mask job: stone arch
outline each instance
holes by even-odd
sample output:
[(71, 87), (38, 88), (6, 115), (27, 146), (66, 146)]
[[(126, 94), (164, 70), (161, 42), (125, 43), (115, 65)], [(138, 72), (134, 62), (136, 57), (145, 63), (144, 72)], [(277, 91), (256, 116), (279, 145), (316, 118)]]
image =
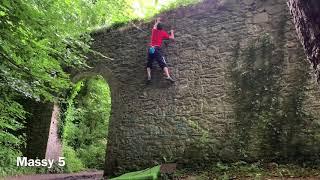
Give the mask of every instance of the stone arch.
[[(209, 162), (214, 160), (235, 161), (240, 159), (236, 154), (236, 150), (228, 136), (235, 126), (235, 115), (233, 98), (229, 95), (232, 90), (232, 83), (229, 79), (231, 71), (230, 66), (231, 60), (235, 58), (235, 51), (242, 50), (249, 46), (250, 42), (267, 33), (275, 43), (275, 51), (283, 50), (284, 71), (282, 72), (281, 91), (284, 95), (292, 88), (294, 80), (291, 75), (299, 69), (299, 61), (302, 57), (300, 45), (295, 36), (294, 29), (288, 15), (288, 11), (285, 2), (281, 0), (273, 1), (217, 1), (209, 0), (199, 4), (163, 13), (160, 15), (167, 18), (167, 24), (174, 24), (176, 30), (176, 41), (166, 44), (164, 49), (169, 58), (172, 74), (179, 80), (173, 85), (166, 83), (158, 69), (153, 71), (154, 75), (153, 84), (149, 86), (144, 85), (145, 75), (144, 64), (146, 57), (146, 46), (149, 40), (149, 32), (153, 23), (140, 23), (138, 28), (128, 26), (117, 29), (103, 30), (93, 33), (94, 42), (92, 48), (97, 51), (115, 60), (109, 60), (99, 56), (90, 56), (88, 63), (92, 68), (87, 72), (78, 72), (73, 76), (76, 78), (91, 74), (100, 74), (107, 80), (111, 90), (112, 102), (105, 169), (105, 175), (144, 168), (167, 161), (173, 161), (185, 164)], [(319, 94), (315, 86), (308, 84), (306, 103), (305, 107), (317, 117), (319, 108), (314, 100)], [(260, 156), (254, 156), (247, 159), (258, 160)], [(259, 154), (257, 149), (253, 148), (253, 154)], [(281, 43), (276, 42), (279, 38)]]
[[(139, 28), (128, 26), (111, 30), (101, 30), (92, 34), (94, 40), (93, 49), (115, 60), (111, 60), (98, 56), (89, 56), (89, 64), (92, 68), (83, 72), (72, 72), (72, 80), (76, 81), (84, 77), (98, 74), (103, 76), (110, 86), (112, 99), (112, 107), (110, 119), (105, 175), (144, 168), (167, 161), (175, 161), (183, 164), (202, 163), (218, 160), (235, 161), (241, 159), (234, 155), (235, 150), (228, 136), (235, 126), (234, 101), (229, 95), (232, 85), (230, 81), (230, 61), (235, 58), (236, 54), (249, 46), (251, 41), (256, 39), (262, 34), (269, 34), (275, 44), (275, 51), (282, 51), (284, 65), (280, 80), (281, 92), (284, 97), (295, 87), (297, 78), (296, 73), (301, 71), (300, 60), (304, 59), (303, 50), (298, 41), (289, 15), (287, 6), (283, 0), (265, 1), (266, 0), (224, 1), (208, 0), (202, 3), (166, 12), (160, 15), (166, 18), (166, 23), (174, 26), (176, 30), (176, 41), (166, 44), (164, 49), (169, 58), (169, 63), (173, 74), (178, 80), (175, 85), (170, 85), (162, 79), (157, 68), (154, 72), (153, 84), (149, 86), (144, 85), (145, 74), (144, 65), (146, 57), (146, 46), (149, 41), (149, 32), (153, 23), (138, 23)], [(26, 105), (35, 110), (33, 119), (29, 124), (31, 148), (26, 151), (34, 153), (30, 156), (42, 158), (46, 156), (53, 157), (43, 149), (49, 149), (47, 141), (51, 122), (53, 105), (36, 104), (31, 106), (26, 101)], [(320, 117), (320, 106), (316, 99), (320, 99), (319, 90), (310, 77), (310, 81), (306, 82), (305, 95), (303, 106), (313, 117)], [(317, 147), (305, 150), (310, 157), (317, 157)], [(254, 146), (252, 150), (255, 155), (249, 158), (253, 161), (259, 159), (259, 149)], [(317, 118), (312, 121), (319, 124), (320, 120)], [(60, 154), (54, 152), (55, 159)], [(314, 127), (319, 133), (319, 126)], [(317, 143), (313, 142), (314, 146), (319, 147)], [(301, 145), (299, 150), (306, 148)], [(40, 151), (33, 151), (36, 147)]]

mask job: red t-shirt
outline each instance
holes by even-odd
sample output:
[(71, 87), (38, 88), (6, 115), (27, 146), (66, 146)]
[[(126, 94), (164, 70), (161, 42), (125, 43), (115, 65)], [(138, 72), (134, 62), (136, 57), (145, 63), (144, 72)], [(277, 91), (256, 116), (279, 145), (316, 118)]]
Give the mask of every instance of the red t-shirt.
[(152, 46), (156, 46), (161, 47), (163, 39), (169, 39), (169, 36), (167, 32), (163, 30), (152, 29), (151, 43), (149, 44)]

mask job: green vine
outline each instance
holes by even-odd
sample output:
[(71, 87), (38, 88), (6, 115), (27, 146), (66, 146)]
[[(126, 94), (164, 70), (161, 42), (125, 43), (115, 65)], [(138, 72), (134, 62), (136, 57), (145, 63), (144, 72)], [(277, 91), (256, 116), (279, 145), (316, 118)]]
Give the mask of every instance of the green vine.
[[(319, 135), (318, 131), (320, 127), (314, 122), (315, 118), (308, 114), (303, 108), (303, 104), (306, 95), (307, 75), (308, 67), (302, 59), (297, 60), (297, 67), (301, 67), (294, 72), (288, 74), (293, 81), (287, 82), (291, 87), (284, 91), (283, 86), (283, 79), (284, 59), (285, 55), (283, 48), (277, 49), (275, 45), (282, 47), (285, 45), (283, 38), (272, 41), (270, 35), (266, 34), (253, 41), (247, 48), (242, 51), (239, 50), (239, 45), (235, 48), (234, 55), (235, 58), (231, 64), (231, 79), (233, 83), (233, 92), (232, 96), (235, 104), (235, 130), (232, 135), (235, 154), (238, 159), (252, 162), (259, 160), (270, 162), (274, 161), (284, 163), (292, 162), (299, 163), (316, 162), (319, 157), (319, 148), (320, 142), (317, 138)], [(279, 36), (283, 35), (284, 31), (281, 31)], [(301, 55), (298, 54), (298, 57), (305, 57)]]
[(233, 82), (233, 93), (232, 95), (236, 104), (235, 113), (237, 130), (236, 137), (237, 141), (235, 149), (237, 149), (237, 153), (240, 158), (247, 159), (253, 158), (254, 159), (260, 156), (260, 149), (270, 148), (266, 147), (265, 136), (264, 132), (267, 132), (268, 126), (275, 117), (277, 109), (279, 109), (279, 86), (278, 82), (280, 75), (281, 61), (276, 62), (272, 60), (272, 55), (275, 48), (274, 44), (272, 43), (269, 35), (265, 34), (255, 41), (250, 44), (243, 52), (235, 51), (236, 58), (234, 60), (231, 75)]

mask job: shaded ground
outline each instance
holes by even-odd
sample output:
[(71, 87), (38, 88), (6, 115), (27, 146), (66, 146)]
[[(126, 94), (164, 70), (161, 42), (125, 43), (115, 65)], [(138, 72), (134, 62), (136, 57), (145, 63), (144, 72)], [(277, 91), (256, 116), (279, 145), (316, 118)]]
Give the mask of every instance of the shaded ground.
[[(209, 167), (204, 167), (195, 169), (195, 167), (190, 169), (177, 169), (175, 163), (169, 164), (163, 164), (160, 168), (161, 176), (158, 180), (249, 180), (253, 179), (262, 180), (320, 180), (320, 168), (318, 167), (310, 168), (312, 167), (303, 167), (295, 165), (279, 165), (276, 163), (272, 163), (262, 164), (258, 163), (248, 164), (244, 162), (238, 162), (230, 164), (217, 163)], [(103, 171), (94, 171), (90, 170), (92, 171), (85, 172), (65, 174), (48, 174), (30, 175), (26, 175), (4, 178), (7, 180), (98, 180), (103, 179)]]
[[(61, 174), (50, 174), (34, 175), (30, 175), (11, 177), (5, 178), (5, 180), (99, 180), (103, 179), (103, 171), (97, 171), (95, 172), (83, 172), (79, 173)], [(253, 179), (266, 180), (320, 180), (320, 175), (318, 176), (302, 177), (255, 177), (257, 178), (251, 177), (242, 177), (232, 176), (234, 177), (226, 176), (221, 176), (216, 178), (200, 175), (182, 175), (174, 177), (169, 179), (178, 180), (215, 180), (213, 179), (222, 180), (249, 180)]]
[(62, 174), (52, 174), (26, 175), (17, 176), (13, 177), (8, 177), (4, 179), (7, 180), (99, 180), (103, 178), (103, 171), (97, 171), (93, 172), (82, 172), (78, 173)]

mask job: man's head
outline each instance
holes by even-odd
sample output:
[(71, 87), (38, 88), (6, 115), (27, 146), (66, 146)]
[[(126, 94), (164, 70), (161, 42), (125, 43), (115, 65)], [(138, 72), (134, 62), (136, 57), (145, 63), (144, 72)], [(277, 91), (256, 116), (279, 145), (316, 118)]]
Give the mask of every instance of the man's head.
[(163, 24), (162, 23), (158, 23), (157, 26), (157, 30), (162, 30), (163, 28)]

